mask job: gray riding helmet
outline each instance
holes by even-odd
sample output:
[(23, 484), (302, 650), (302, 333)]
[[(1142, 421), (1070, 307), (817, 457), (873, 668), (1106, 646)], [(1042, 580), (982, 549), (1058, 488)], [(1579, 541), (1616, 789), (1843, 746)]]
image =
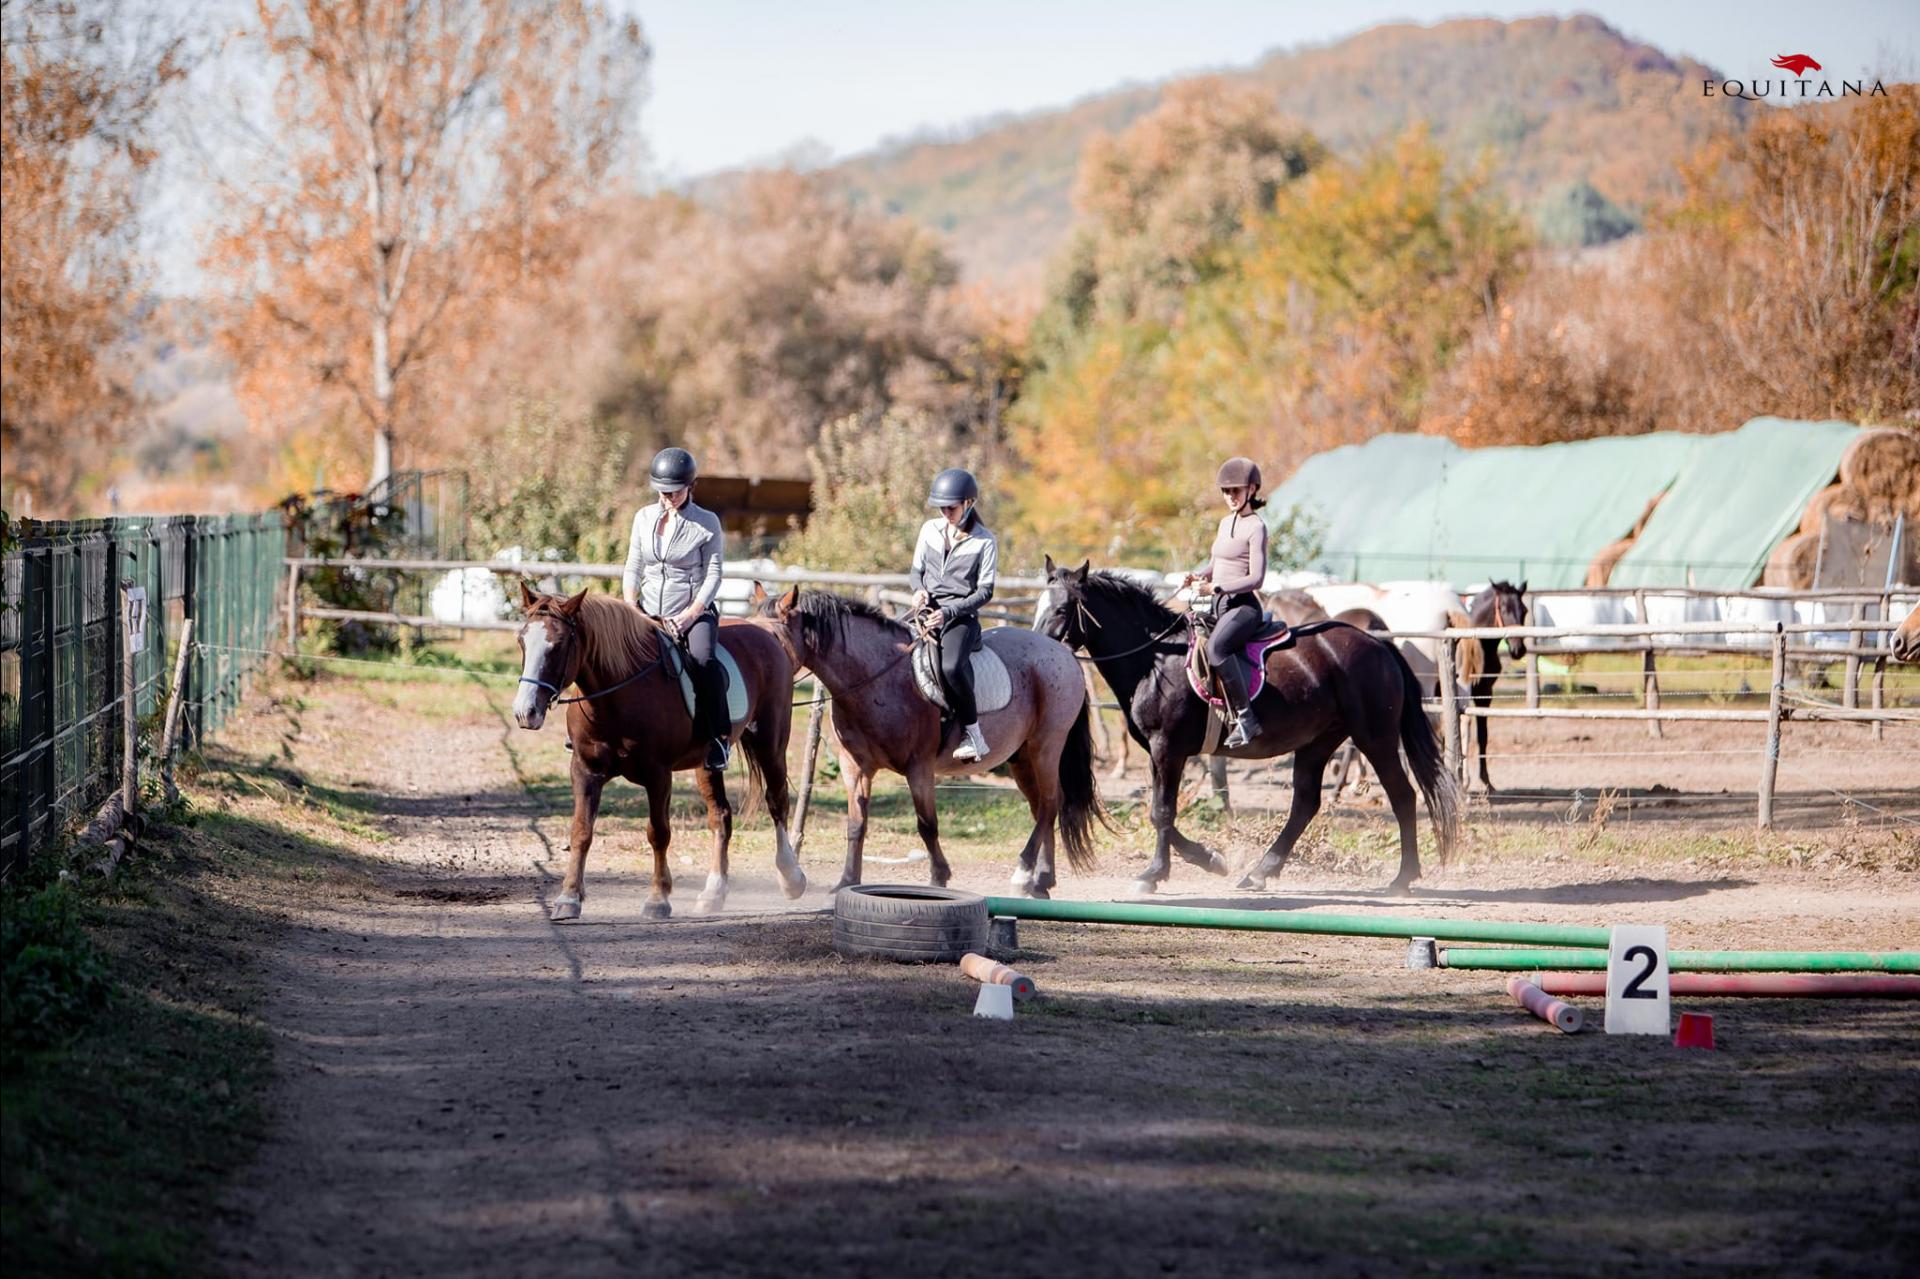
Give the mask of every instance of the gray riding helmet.
[(1217, 473), (1217, 486), (1221, 488), (1246, 487), (1259, 490), (1261, 486), (1261, 473), (1256, 463), (1246, 457), (1232, 457), (1223, 463)]
[(658, 451), (650, 466), (650, 486), (657, 492), (663, 494), (678, 492), (690, 486), (697, 478), (697, 464), (692, 454), (683, 448), (671, 447)]
[(949, 468), (940, 472), (932, 482), (926, 504), (931, 507), (943, 507), (969, 500), (977, 501), (979, 492), (977, 481), (969, 471), (961, 468)]

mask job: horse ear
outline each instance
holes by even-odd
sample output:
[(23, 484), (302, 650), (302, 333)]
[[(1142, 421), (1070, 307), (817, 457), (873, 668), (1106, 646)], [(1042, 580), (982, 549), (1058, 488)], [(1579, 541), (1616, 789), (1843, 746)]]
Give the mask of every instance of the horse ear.
[(1049, 553), (1044, 558), (1044, 572), (1048, 577), (1052, 577), (1057, 571), (1057, 566)]
[(530, 610), (535, 604), (537, 597), (523, 577), (519, 581), (523, 609)]
[(799, 594), (798, 586), (794, 585), (786, 592), (779, 597), (776, 607), (776, 615), (784, 619), (796, 608)]
[(751, 606), (758, 610), (770, 598), (762, 582), (755, 580), (752, 584), (749, 601)]
[(568, 617), (577, 615), (586, 596), (589, 588), (583, 587), (580, 591), (562, 601), (558, 608), (559, 612)]
[(1071, 576), (1078, 582), (1083, 583), (1087, 580), (1090, 570), (1090, 559), (1083, 561), (1082, 565), (1077, 569), (1072, 572)]
[(1527, 581), (1523, 579), (1517, 589), (1518, 593), (1524, 596), (1527, 593), (1528, 587)]

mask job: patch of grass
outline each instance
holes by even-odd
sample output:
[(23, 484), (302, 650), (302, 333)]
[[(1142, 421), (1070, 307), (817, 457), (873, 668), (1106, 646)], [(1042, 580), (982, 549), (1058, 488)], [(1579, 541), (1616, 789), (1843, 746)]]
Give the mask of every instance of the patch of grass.
[(14, 889), (6, 902), (9, 926), (65, 929), (64, 944), (98, 965), (101, 989), (97, 1007), (76, 1009), (53, 1037), (26, 1033), (9, 1015), (0, 1081), (0, 1173), (8, 1212), (0, 1260), (10, 1274), (197, 1272), (206, 1269), (206, 1235), (224, 1177), (243, 1164), (265, 1129), (264, 1093), (271, 1074), (272, 1046), (259, 1014), (263, 994), (254, 958), (279, 924), (278, 898), (314, 878), (365, 875), (341, 850), (243, 817), (211, 812), (187, 829), (151, 831), (111, 884), (56, 885), (64, 904), (37, 904)]

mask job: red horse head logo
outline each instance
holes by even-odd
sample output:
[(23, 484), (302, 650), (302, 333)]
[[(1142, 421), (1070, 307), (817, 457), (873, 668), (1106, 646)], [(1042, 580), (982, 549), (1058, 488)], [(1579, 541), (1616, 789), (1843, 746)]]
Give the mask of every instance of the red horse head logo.
[(1777, 56), (1771, 60), (1773, 66), (1786, 70), (1797, 76), (1802, 76), (1809, 70), (1823, 70), (1821, 64), (1808, 55), (1800, 53)]

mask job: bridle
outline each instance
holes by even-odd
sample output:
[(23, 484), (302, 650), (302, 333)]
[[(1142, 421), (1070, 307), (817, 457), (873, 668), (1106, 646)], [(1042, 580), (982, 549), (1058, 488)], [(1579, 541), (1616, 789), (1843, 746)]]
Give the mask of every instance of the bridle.
[[(1175, 614), (1171, 622), (1160, 631), (1141, 644), (1129, 649), (1096, 657), (1074, 653), (1076, 660), (1085, 663), (1124, 658), (1152, 649), (1163, 641), (1182, 625), (1191, 625), (1196, 614), (1190, 612)], [(1083, 597), (1069, 590), (1068, 599), (1077, 611), (1082, 622), (1090, 624), (1093, 629), (1101, 629), (1101, 624), (1086, 606)], [(1164, 605), (1164, 599), (1155, 601)]]
[[(613, 685), (593, 693), (569, 697), (558, 696), (562, 690), (548, 681), (524, 675), (517, 681), (522, 684), (531, 684), (547, 690), (552, 694), (551, 705), (565, 705), (594, 700), (608, 695), (641, 679), (660, 666), (664, 658), (664, 649), (658, 646), (669, 641), (659, 640), (657, 644), (658, 651), (656, 657), (633, 674)], [(551, 617), (560, 621), (577, 638), (577, 622), (560, 614), (550, 613), (541, 615), (542, 619)]]

